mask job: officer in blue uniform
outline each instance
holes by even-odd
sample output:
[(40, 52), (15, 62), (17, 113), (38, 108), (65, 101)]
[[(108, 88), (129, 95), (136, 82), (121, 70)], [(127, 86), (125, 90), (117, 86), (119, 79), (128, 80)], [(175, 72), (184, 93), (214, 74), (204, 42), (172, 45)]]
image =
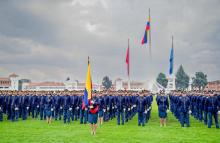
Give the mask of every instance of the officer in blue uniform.
[(39, 109), (40, 107), (40, 120), (43, 120), (44, 116), (44, 110), (45, 106), (44, 108), (45, 102), (46, 100), (44, 95), (42, 93), (40, 96), (40, 102), (39, 107), (40, 105)]
[(190, 104), (190, 100), (188, 96), (187, 97), (185, 93), (183, 93), (181, 97), (179, 99), (180, 115), (180, 122), (182, 127), (184, 127), (184, 124), (188, 125), (186, 126), (188, 127), (190, 126), (189, 119), (189, 114)]
[(52, 110), (51, 112), (52, 104), (52, 99), (51, 95), (48, 95), (46, 99), (45, 106), (46, 113), (47, 123), (50, 124), (51, 124), (52, 120)]
[(103, 123), (103, 118), (104, 112), (103, 111), (104, 101), (102, 96), (98, 97), (98, 103), (99, 107), (98, 114), (98, 119), (99, 125), (102, 125)]
[(64, 123), (67, 123), (65, 122), (70, 123), (70, 114), (71, 110), (70, 107), (71, 109), (70, 104), (70, 99), (69, 95), (66, 94), (64, 97)]
[(140, 93), (140, 95), (138, 99), (137, 111), (138, 113), (138, 126), (145, 126), (145, 111), (147, 110), (146, 107), (146, 101), (142, 93)]
[(15, 95), (14, 98), (14, 109), (15, 117), (14, 115), (15, 119), (13, 120), (18, 121), (19, 115), (19, 109), (20, 111), (19, 106), (20, 108), (19, 100), (19, 96)]
[(207, 103), (208, 107), (208, 128), (211, 128), (212, 122), (212, 117), (214, 117), (216, 128), (219, 128), (218, 116), (218, 112), (219, 106), (218, 99), (216, 94), (210, 93)]
[(160, 95), (158, 95), (156, 99), (158, 107), (158, 111), (160, 120), (160, 126), (163, 127), (161, 126), (166, 126), (167, 111), (169, 108), (169, 103), (168, 98), (164, 93), (160, 93)]
[(99, 105), (98, 107), (98, 102), (95, 97), (94, 99), (93, 97), (93, 99), (89, 101), (89, 121), (91, 128), (91, 134), (94, 135), (96, 134), (97, 125), (98, 115), (98, 111)]
[(116, 101), (117, 109), (117, 124), (120, 125), (120, 124), (124, 125), (124, 122), (125, 118), (124, 120), (125, 116), (125, 98), (121, 95), (117, 97), (117, 103)]
[(0, 121), (3, 121), (3, 107), (4, 101), (4, 97), (1, 93), (0, 98)]
[(58, 114), (59, 120), (61, 120), (63, 115), (65, 114), (63, 113), (64, 107), (64, 96), (60, 94), (59, 95), (59, 105)]

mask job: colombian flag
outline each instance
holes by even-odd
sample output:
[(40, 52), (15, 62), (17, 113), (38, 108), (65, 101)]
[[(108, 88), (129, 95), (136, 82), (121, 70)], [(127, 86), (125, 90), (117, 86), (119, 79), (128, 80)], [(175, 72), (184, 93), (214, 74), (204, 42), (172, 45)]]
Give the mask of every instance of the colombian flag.
[(84, 100), (83, 98), (84, 103), (83, 101), (84, 106), (87, 105), (88, 105), (90, 99), (92, 99), (92, 88), (91, 73), (91, 69), (90, 64), (88, 59), (88, 66), (86, 80), (84, 94)]
[(142, 43), (142, 45), (147, 43), (148, 41), (149, 36), (150, 38), (150, 15), (145, 28), (144, 37), (142, 39), (141, 45)]

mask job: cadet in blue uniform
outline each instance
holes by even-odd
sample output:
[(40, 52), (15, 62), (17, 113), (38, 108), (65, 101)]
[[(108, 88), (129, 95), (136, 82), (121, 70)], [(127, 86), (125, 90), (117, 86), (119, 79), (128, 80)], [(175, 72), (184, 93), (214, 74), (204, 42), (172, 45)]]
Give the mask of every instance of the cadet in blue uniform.
[(179, 99), (180, 115), (180, 122), (182, 127), (184, 127), (184, 124), (188, 125), (186, 126), (188, 127), (190, 126), (189, 119), (189, 115), (190, 103), (189, 96), (188, 98), (184, 92), (181, 97)]
[(117, 103), (116, 101), (117, 109), (117, 124), (120, 125), (120, 124), (124, 125), (125, 112), (125, 108), (124, 105), (125, 107), (124, 103), (125, 105), (125, 100), (123, 96), (122, 97), (121, 95), (117, 97)]
[(160, 124), (161, 128), (162, 126), (166, 126), (167, 111), (169, 108), (169, 106), (168, 97), (164, 95), (166, 94), (162, 93), (159, 95), (158, 95), (156, 99), (158, 107), (158, 111), (160, 120)]
[(103, 97), (99, 96), (101, 97), (98, 97), (98, 103), (99, 107), (98, 114), (99, 125), (102, 125), (103, 123), (103, 117), (104, 113), (103, 110), (104, 102)]
[(141, 93), (138, 99), (137, 109), (138, 115), (138, 126), (145, 126), (145, 114), (144, 116), (146, 109), (146, 102), (145, 98), (144, 98), (142, 93)]
[(47, 96), (47, 98), (45, 104), (46, 116), (48, 125), (49, 124), (51, 124), (52, 120), (52, 114), (51, 110), (52, 106), (52, 102), (51, 95)]
[(96, 134), (97, 125), (98, 115), (98, 107), (99, 109), (97, 101), (94, 100), (96, 99), (93, 99), (89, 101), (89, 121), (91, 129), (91, 134), (94, 135)]
[(213, 116), (215, 121), (216, 127), (217, 128), (219, 128), (218, 117), (218, 110), (219, 106), (218, 108), (219, 105), (217, 95), (215, 94), (210, 93), (210, 95), (207, 102), (209, 103), (207, 103), (208, 107), (208, 128), (211, 128), (212, 122), (212, 118)]
[(4, 101), (4, 97), (1, 93), (0, 98), (0, 121), (3, 121), (3, 107)]

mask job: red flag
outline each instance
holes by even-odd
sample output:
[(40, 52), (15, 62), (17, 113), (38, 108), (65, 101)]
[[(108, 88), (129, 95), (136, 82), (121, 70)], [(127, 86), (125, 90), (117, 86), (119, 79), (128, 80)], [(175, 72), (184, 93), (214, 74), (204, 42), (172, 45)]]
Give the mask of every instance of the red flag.
[(126, 55), (126, 59), (127, 69), (127, 73), (129, 77), (129, 63), (130, 65), (129, 60), (129, 38), (128, 40), (128, 46)]

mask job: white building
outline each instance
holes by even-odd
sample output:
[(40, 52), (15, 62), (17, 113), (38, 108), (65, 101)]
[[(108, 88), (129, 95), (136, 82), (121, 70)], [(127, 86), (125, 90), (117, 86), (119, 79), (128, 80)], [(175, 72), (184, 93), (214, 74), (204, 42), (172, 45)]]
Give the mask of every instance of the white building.
[[(75, 91), (84, 90), (85, 88), (85, 83), (80, 83), (80, 82), (76, 80), (77, 81), (71, 82), (72, 81), (67, 81), (63, 83), (64, 82), (41, 82), (35, 83), (37, 82), (33, 83), (24, 83), (26, 84), (26, 88), (25, 86), (24, 90), (39, 91), (62, 91), (66, 90), (70, 91), (77, 90)], [(101, 89), (101, 85), (97, 84), (92, 84), (92, 89), (98, 91), (102, 90)]]
[[(128, 90), (129, 88), (129, 82), (125, 81), (121, 80), (123, 79), (117, 78), (115, 81), (115, 85), (113, 85), (113, 86), (116, 91), (121, 90)], [(145, 90), (146, 89), (146, 85), (142, 82), (135, 81), (131, 81), (130, 84), (130, 90), (137, 91)]]
[(36, 91), (62, 91), (66, 89), (65, 85), (63, 84), (65, 83), (57, 82), (40, 82), (38, 83), (30, 83), (26, 86), (25, 90)]
[(0, 90), (18, 90), (19, 86), (19, 76), (14, 73), (10, 75), (8, 76), (10, 77), (1, 77), (0, 80)]

